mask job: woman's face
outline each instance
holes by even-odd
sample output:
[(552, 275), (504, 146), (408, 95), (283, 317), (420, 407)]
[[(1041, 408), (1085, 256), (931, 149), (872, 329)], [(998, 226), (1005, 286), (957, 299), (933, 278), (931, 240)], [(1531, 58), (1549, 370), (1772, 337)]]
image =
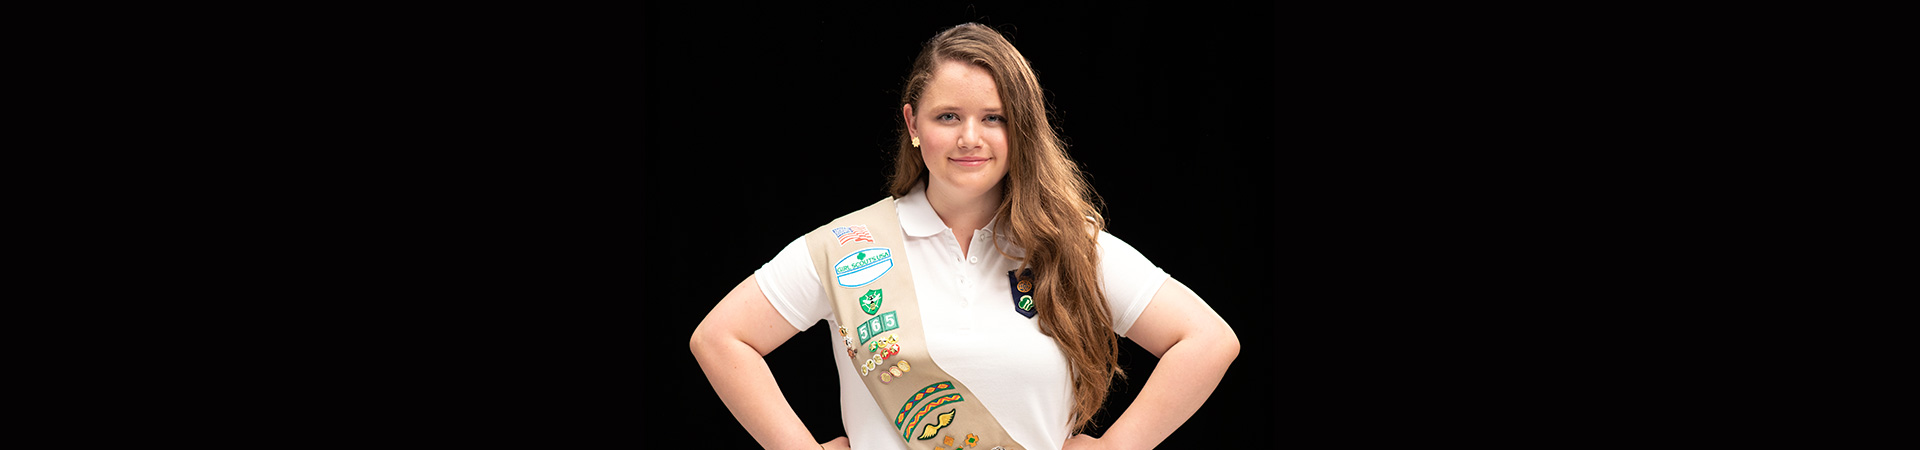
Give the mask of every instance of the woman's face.
[(928, 189), (942, 191), (951, 196), (966, 198), (982, 195), (997, 187), (1007, 173), (1007, 140), (1008, 126), (992, 75), (984, 68), (956, 61), (946, 61), (938, 65), (919, 98), (919, 111), (912, 105), (903, 106), (911, 134), (919, 138), (920, 150), (931, 177)]

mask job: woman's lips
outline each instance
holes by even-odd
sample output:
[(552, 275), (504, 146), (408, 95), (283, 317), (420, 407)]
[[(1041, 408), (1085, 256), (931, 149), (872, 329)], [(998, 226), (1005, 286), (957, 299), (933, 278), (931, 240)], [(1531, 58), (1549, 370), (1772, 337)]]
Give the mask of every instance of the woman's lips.
[(972, 157), (968, 158), (947, 158), (956, 164), (967, 167), (973, 167), (983, 165), (991, 159), (989, 158), (977, 158)]

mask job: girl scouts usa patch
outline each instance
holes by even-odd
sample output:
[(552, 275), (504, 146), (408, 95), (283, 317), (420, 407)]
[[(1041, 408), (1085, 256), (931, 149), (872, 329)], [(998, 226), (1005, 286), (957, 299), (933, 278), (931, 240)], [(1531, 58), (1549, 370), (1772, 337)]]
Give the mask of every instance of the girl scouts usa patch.
[(894, 265), (890, 249), (883, 247), (870, 247), (855, 252), (844, 257), (834, 264), (834, 272), (837, 282), (840, 286), (849, 288), (863, 286), (871, 283), (887, 273)]

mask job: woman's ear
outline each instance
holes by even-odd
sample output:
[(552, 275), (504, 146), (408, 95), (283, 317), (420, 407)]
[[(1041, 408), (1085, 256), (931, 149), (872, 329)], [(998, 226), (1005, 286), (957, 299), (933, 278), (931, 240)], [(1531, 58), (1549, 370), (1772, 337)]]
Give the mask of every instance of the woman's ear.
[(917, 137), (917, 130), (915, 126), (913, 110), (911, 104), (903, 104), (902, 112), (904, 121), (906, 124), (910, 137)]

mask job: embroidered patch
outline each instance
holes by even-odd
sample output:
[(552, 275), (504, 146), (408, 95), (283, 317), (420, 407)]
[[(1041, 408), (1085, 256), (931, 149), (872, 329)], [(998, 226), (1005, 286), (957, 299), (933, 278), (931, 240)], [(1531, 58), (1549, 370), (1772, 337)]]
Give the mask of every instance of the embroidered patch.
[(943, 381), (928, 385), (915, 393), (907, 402), (903, 404), (901, 409), (897, 412), (894, 426), (898, 429), (907, 426), (905, 422), (908, 416), (917, 404), (932, 394), (936, 392), (952, 389), (954, 388), (951, 381)]
[[(920, 440), (925, 440), (941, 435), (941, 430), (954, 422), (954, 416), (961, 410), (949, 410), (932, 416), (937, 418), (920, 428)], [(947, 437), (947, 445), (954, 444), (954, 437)], [(960, 394), (954, 394), (954, 396), (960, 396)]]
[(846, 227), (838, 227), (831, 230), (838, 239), (840, 245), (844, 245), (850, 242), (875, 242), (866, 225), (854, 225)]
[(1027, 293), (1034, 289), (1032, 269), (1027, 269), (1016, 275), (1015, 271), (1008, 271), (1010, 289), (1015, 311), (1025, 317), (1031, 319), (1038, 313), (1034, 310), (1033, 297)]
[(973, 447), (977, 445), (979, 439), (977, 435), (970, 433), (968, 433), (963, 442), (967, 447)]
[(859, 297), (859, 302), (863, 311), (870, 315), (876, 314), (883, 301), (883, 293), (881, 289), (871, 289)]
[[(900, 441), (914, 435), (914, 423), (920, 423), (920, 419), (925, 419), (928, 413), (933, 412), (933, 408), (940, 408), (945, 404), (958, 404), (958, 402), (966, 402), (966, 398), (960, 398), (960, 394), (946, 394), (940, 398), (934, 398), (924, 406), (920, 406), (920, 412), (914, 412), (914, 421), (908, 421), (906, 428), (906, 433), (900, 433)], [(934, 417), (940, 417), (944, 414), (946, 423), (940, 423), (930, 431), (925, 427), (920, 427), (920, 434), (923, 440), (931, 438), (941, 432), (941, 427), (947, 427), (947, 423), (951, 422), (953, 410), (949, 410)], [(935, 425), (932, 420), (926, 425)]]
[(874, 317), (865, 322), (857, 328), (858, 337), (861, 344), (864, 344), (881, 332), (890, 331), (898, 328), (897, 315), (893, 310)]
[(871, 283), (887, 273), (894, 265), (890, 249), (883, 247), (871, 247), (859, 250), (844, 257), (834, 264), (834, 271), (837, 282), (840, 286), (850, 288), (863, 286)]
[(954, 441), (953, 436), (949, 435), (943, 438), (943, 445), (951, 447)]

